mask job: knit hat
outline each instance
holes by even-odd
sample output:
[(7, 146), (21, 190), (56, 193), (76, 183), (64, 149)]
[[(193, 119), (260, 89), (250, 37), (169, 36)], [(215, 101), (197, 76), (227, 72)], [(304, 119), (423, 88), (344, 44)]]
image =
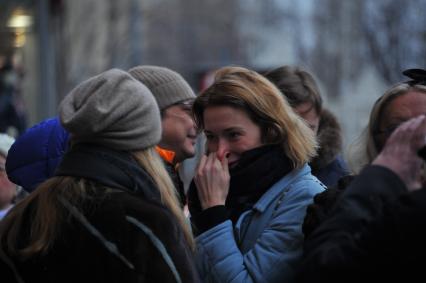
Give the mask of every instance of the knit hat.
[(161, 119), (157, 104), (149, 89), (126, 72), (118, 69), (111, 69), (83, 82), (75, 88), (64, 98), (59, 107), (59, 114), (62, 125), (70, 134), (72, 142), (81, 142), (104, 145), (113, 149), (130, 151), (147, 148), (156, 145), (161, 139)]
[(135, 67), (129, 70), (129, 73), (135, 78), (147, 86), (153, 94), (161, 110), (162, 110), (178, 102), (195, 98), (195, 94), (189, 85), (179, 73), (164, 67), (144, 65)]
[(5, 157), (7, 157), (9, 149), (11, 147), (15, 140), (14, 138), (6, 134), (1, 133), (0, 136), (0, 154), (4, 156)]
[(54, 173), (68, 147), (69, 134), (61, 125), (58, 118), (50, 118), (39, 123), (26, 130), (23, 134), (18, 137), (10, 149), (8, 153), (6, 164), (6, 169), (9, 180), (20, 186), (29, 193), (35, 190), (38, 185), (54, 175)]

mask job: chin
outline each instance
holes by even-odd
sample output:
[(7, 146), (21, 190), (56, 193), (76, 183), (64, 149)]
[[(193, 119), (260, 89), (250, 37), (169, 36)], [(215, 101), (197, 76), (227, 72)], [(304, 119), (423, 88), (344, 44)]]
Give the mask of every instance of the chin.
[(191, 151), (187, 151), (183, 153), (183, 155), (184, 159), (188, 159), (194, 157), (195, 155), (195, 150)]

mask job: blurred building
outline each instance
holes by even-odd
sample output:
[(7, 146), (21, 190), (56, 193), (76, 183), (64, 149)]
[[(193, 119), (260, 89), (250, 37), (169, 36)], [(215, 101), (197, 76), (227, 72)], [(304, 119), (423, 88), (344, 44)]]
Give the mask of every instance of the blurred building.
[(19, 90), (19, 101), (17, 106), (21, 112), (25, 112), (26, 122), (26, 126), (30, 125), (43, 118), (56, 113), (56, 105), (57, 99), (55, 89), (55, 77), (50, 75), (55, 72), (52, 53), (53, 49), (50, 43), (52, 36), (49, 20), (52, 10), (55, 5), (60, 4), (60, 1), (38, 0), (1, 0), (0, 5), (0, 67), (6, 64), (12, 63), (12, 68), (19, 73), (19, 81), (16, 82)]
[(22, 72), (21, 92), (25, 102), (29, 125), (56, 114), (57, 104), (70, 89), (83, 80), (112, 67), (127, 69), (138, 64), (153, 64), (169, 67), (181, 73), (197, 91), (209, 84), (215, 69), (227, 65), (240, 65), (263, 71), (282, 65), (299, 65), (312, 72), (320, 83), (326, 104), (341, 120), (346, 145), (352, 143), (366, 124), (372, 104), (389, 85), (401, 79), (400, 70), (410, 67), (426, 67), (426, 10), (421, 8), (426, 4), (426, 0), (399, 0), (387, 1), (365, 0), (356, 1), (320, 0), (123, 0), (0, 0), (0, 66), (5, 58), (11, 58)]
[[(2, 42), (6, 42), (0, 48), (0, 57), (11, 56), (16, 57), (25, 70), (25, 77), (23, 91), (28, 107), (28, 115), (31, 124), (49, 116), (55, 115), (58, 102), (70, 89), (83, 80), (109, 68), (115, 67), (126, 69), (141, 64), (153, 64), (169, 67), (181, 73), (197, 91), (200, 86), (200, 78), (207, 72), (220, 66), (232, 64), (245, 65), (249, 64), (245, 51), (244, 39), (240, 35), (238, 25), (240, 18), (238, 1), (219, 0), (209, 1), (186, 0), (2, 0), (0, 19)], [(19, 14), (28, 20), (24, 27), (12, 27), (7, 23)]]

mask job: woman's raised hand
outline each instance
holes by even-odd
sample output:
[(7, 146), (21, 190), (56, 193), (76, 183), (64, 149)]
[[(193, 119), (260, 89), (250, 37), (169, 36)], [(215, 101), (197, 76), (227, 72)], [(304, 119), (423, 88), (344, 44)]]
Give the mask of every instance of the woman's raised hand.
[(217, 156), (216, 152), (212, 152), (207, 155), (203, 155), (197, 167), (194, 179), (197, 188), (198, 194), (202, 209), (204, 210), (211, 207), (219, 205), (225, 205), (226, 198), (228, 194), (229, 190), (230, 177), (228, 165), (228, 159), (225, 155), (220, 162)]

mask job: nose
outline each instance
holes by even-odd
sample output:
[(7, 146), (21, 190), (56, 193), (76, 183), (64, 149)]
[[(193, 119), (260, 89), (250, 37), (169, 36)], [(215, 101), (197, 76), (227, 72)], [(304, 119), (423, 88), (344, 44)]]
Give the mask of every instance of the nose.
[(223, 139), (219, 139), (217, 146), (217, 155), (218, 159), (222, 161), (223, 158), (228, 154), (229, 154), (229, 147), (228, 143), (224, 140)]

